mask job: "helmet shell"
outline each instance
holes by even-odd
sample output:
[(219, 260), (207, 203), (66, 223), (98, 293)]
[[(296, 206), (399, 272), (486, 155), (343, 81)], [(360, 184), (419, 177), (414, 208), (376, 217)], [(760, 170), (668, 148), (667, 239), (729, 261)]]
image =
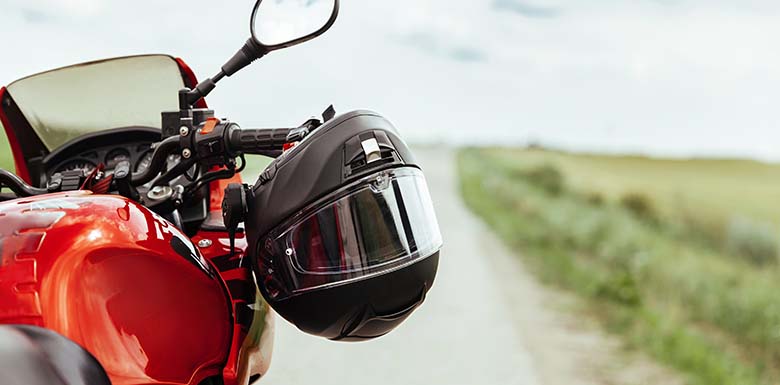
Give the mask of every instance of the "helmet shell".
[[(268, 302), (279, 314), (305, 332), (333, 340), (356, 341), (374, 338), (388, 333), (406, 319), (424, 300), (427, 292), (432, 286), (438, 267), (438, 251), (399, 268), (281, 298), (275, 296), (271, 283), (275, 268), (263, 264), (264, 255), (275, 254), (282, 259), (278, 249), (271, 250), (268, 241), (269, 233), (278, 232), (278, 227), (315, 202), (323, 200), (345, 186), (362, 180), (375, 173), (396, 168), (419, 168), (414, 156), (391, 123), (378, 114), (367, 111), (356, 111), (333, 119), (311, 133), (303, 142), (274, 161), (259, 178), (248, 199), (247, 236), (259, 287)], [(373, 138), (381, 151), (381, 159), (369, 162), (362, 143)]]

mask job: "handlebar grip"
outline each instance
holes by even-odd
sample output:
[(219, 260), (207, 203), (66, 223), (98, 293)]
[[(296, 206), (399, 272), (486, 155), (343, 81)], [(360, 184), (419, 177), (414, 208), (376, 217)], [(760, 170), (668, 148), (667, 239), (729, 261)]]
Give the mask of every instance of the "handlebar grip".
[(284, 128), (278, 129), (236, 129), (229, 133), (229, 146), (231, 151), (249, 154), (265, 155), (269, 153), (277, 152), (282, 150), (287, 141), (288, 136), (291, 130)]

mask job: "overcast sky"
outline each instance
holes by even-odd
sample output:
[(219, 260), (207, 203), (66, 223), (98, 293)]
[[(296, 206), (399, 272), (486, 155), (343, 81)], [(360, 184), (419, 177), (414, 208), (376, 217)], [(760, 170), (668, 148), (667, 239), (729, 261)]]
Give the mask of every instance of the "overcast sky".
[[(364, 107), (386, 114), (411, 141), (520, 144), (532, 141), (578, 150), (646, 153), (681, 156), (714, 154), (780, 160), (780, 1), (672, 0), (419, 0), (413, 1), (343, 0), (340, 18), (330, 33), (310, 43), (272, 54), (221, 84), (208, 100), (212, 108), (246, 126), (286, 126), (299, 123), (333, 103), (340, 112)], [(105, 57), (145, 53), (169, 53), (184, 58), (201, 77), (211, 76), (248, 36), (248, 18), (253, 0), (209, 1), (136, 0), (132, 1), (84, 0), (0, 0), (0, 32), (3, 36), (0, 84), (49, 68)]]

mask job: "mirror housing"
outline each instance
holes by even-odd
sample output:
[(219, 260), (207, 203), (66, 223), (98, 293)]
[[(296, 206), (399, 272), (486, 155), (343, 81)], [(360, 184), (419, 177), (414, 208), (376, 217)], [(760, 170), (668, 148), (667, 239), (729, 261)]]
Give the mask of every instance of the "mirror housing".
[[(250, 23), (251, 36), (256, 44), (263, 47), (269, 52), (280, 49), (291, 47), (313, 39), (323, 34), (332, 27), (338, 17), (339, 9), (339, 0), (268, 0), (277, 9), (265, 10), (269, 15), (280, 17), (284, 23), (277, 23), (271, 28), (280, 30), (284, 27), (294, 30), (291, 35), (270, 44), (262, 42), (266, 38), (273, 38), (259, 35), (256, 30), (258, 25), (273, 24), (271, 20), (262, 20), (258, 23), (258, 17), (266, 15), (260, 9), (261, 4), (268, 4), (268, 2), (264, 3), (260, 0), (255, 4)], [(308, 9), (309, 14), (303, 15), (297, 20), (284, 20), (284, 18), (292, 19), (290, 14), (302, 13)], [(297, 3), (286, 9), (286, 4)], [(326, 15), (325, 23), (318, 27), (323, 20)], [(301, 19), (306, 25), (298, 25)], [(282, 15), (271, 15), (272, 11)], [(327, 7), (329, 2), (333, 7)], [(300, 9), (293, 9), (297, 5)]]
[(254, 6), (250, 20), (250, 26), (251, 36), (240, 50), (229, 60), (222, 66), (220, 72), (212, 78), (208, 78), (199, 83), (196, 88), (187, 93), (185, 100), (180, 100), (180, 107), (182, 110), (192, 106), (200, 99), (205, 97), (216, 87), (216, 83), (226, 76), (229, 77), (247, 66), (258, 59), (273, 51), (294, 46), (313, 39), (323, 34), (332, 27), (338, 17), (339, 9), (339, 0), (328, 0), (333, 2), (333, 7), (330, 16), (324, 25), (317, 30), (300, 37), (294, 38), (290, 40), (270, 45), (263, 44), (258, 37), (255, 28), (256, 20), (259, 14), (259, 9), (264, 0), (257, 0)]

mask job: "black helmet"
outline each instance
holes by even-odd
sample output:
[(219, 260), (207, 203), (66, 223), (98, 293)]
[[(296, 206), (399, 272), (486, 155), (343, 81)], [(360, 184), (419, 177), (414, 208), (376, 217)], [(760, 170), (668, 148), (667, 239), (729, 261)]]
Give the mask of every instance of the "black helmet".
[(247, 235), (259, 288), (270, 305), (283, 317), (305, 332), (333, 340), (352, 341), (372, 339), (388, 333), (406, 319), (423, 301), (435, 278), (442, 240), (424, 176), (407, 146), (387, 120), (372, 112), (359, 111), (340, 116), (318, 128), (297, 146), (274, 161), (261, 176), (248, 197)]

